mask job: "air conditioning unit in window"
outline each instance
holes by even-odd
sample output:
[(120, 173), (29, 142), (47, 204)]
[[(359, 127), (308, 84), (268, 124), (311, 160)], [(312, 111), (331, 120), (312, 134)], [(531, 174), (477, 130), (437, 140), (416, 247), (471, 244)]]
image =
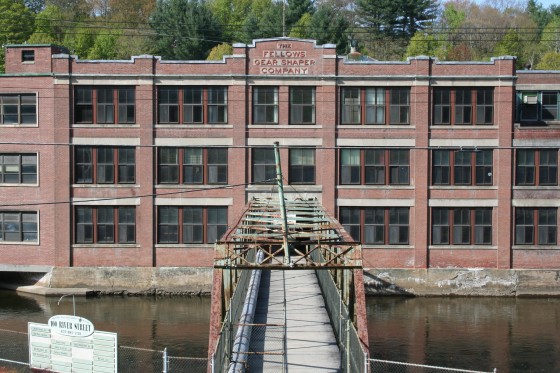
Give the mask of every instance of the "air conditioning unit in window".
[(534, 96), (523, 96), (523, 103), (526, 104), (532, 105), (537, 104), (537, 97), (536, 95)]

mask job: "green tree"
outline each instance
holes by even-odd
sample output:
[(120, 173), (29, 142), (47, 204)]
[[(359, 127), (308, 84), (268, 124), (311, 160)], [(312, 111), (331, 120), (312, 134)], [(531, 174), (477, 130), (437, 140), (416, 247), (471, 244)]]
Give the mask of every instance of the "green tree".
[[(0, 0), (0, 44), (13, 44), (22, 43), (27, 40), (33, 31), (34, 25), (34, 14), (27, 8), (26, 8), (22, 0)], [(4, 53), (4, 48), (1, 48), (0, 55), (0, 71), (4, 71), (5, 58)]]
[(287, 0), (287, 8), (285, 11), (285, 20), (287, 28), (289, 29), (299, 21), (301, 17), (307, 14), (314, 14), (314, 9), (313, 2), (310, 0)]
[(422, 30), (430, 26), (435, 19), (438, 6), (437, 0), (357, 0), (357, 11), (361, 21), (373, 28), (375, 31), (384, 35), (390, 35), (403, 36), (409, 38), (413, 36), (418, 30)]
[(256, 1), (253, 5), (251, 12), (243, 24), (243, 42), (248, 43), (252, 41), (252, 39), (278, 37), (283, 36), (283, 29), (282, 16), (283, 6), (281, 2), (272, 1), (268, 0), (260, 1), (261, 2)]
[(541, 40), (540, 44), (546, 52), (560, 52), (560, 17), (555, 17), (547, 24), (542, 33)]
[(242, 27), (251, 11), (253, 4), (252, 0), (213, 0), (209, 2), (209, 6), (217, 20), (223, 27), (223, 37), (229, 42), (233, 42), (240, 41), (243, 36)]
[(0, 44), (10, 44), (21, 43), (27, 40), (34, 30), (34, 14), (27, 8), (26, 8), (22, 0), (0, 0)]
[(223, 43), (218, 45), (213, 48), (212, 49), (209, 54), (207, 60), (215, 60), (219, 61), (222, 60), (225, 55), (232, 55), (233, 53), (233, 48), (231, 44), (225, 43)]
[(204, 1), (192, 0), (167, 0), (158, 2), (155, 10), (150, 19), (149, 23), (155, 34), (153, 40), (155, 45), (154, 52), (166, 59), (177, 59), (181, 60), (198, 59), (205, 59), (212, 48), (221, 41), (221, 27)]
[(311, 38), (311, 28), (312, 14), (306, 13), (291, 27), (289, 36), (296, 38)]
[(112, 34), (106, 33), (108, 34), (100, 34), (96, 37), (93, 45), (88, 53), (87, 58), (91, 60), (107, 60), (116, 59), (118, 56), (116, 47), (117, 43), (118, 35)]
[(310, 38), (317, 40), (318, 45), (328, 43), (336, 44), (337, 48), (337, 53), (344, 54), (347, 52), (349, 39), (347, 33), (349, 26), (349, 24), (342, 14), (338, 13), (331, 7), (327, 5), (324, 5), (319, 7), (317, 11), (312, 15), (310, 26)]
[(84, 24), (79, 24), (70, 32), (66, 32), (63, 44), (69, 49), (71, 53), (77, 56), (82, 59), (86, 59), (89, 54), (90, 49), (93, 47), (95, 40), (96, 36), (95, 32), (89, 24), (83, 23)]
[(61, 21), (63, 17), (62, 11), (57, 6), (49, 5), (35, 17), (35, 30), (28, 40), (29, 43), (40, 44), (47, 44), (51, 43), (56, 44), (62, 44), (64, 39), (65, 31), (66, 31)]
[(411, 57), (423, 55), (432, 57), (436, 57), (441, 58), (443, 54), (443, 47), (441, 42), (432, 34), (427, 33), (422, 31), (418, 31), (412, 38), (407, 48), (406, 55)]
[(534, 0), (529, 0), (527, 4), (526, 10), (527, 12), (538, 27), (540, 34), (544, 28), (550, 21), (552, 17), (552, 13), (545, 9), (542, 4), (538, 3)]
[(560, 53), (554, 52), (548, 52), (542, 57), (541, 61), (537, 64), (536, 69), (541, 70), (560, 70)]

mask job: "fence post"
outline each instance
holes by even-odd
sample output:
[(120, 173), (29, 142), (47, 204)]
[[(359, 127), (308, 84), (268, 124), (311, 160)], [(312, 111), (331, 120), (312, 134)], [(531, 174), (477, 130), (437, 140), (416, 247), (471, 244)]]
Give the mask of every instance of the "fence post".
[(168, 373), (168, 363), (167, 348), (164, 348), (163, 355), (163, 373)]

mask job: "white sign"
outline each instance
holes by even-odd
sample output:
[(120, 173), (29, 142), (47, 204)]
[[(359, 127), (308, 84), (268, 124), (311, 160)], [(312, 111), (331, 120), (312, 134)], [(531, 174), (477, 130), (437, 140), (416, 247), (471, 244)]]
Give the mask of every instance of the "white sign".
[(94, 327), (92, 323), (88, 320), (84, 318), (76, 316), (64, 315), (55, 315), (50, 318), (48, 322), (48, 326), (50, 327), (52, 332), (62, 335), (80, 337), (86, 337), (94, 333)]
[[(41, 369), (57, 372), (117, 373), (117, 353), (118, 349), (116, 333), (95, 331), (87, 336), (69, 335), (60, 332), (59, 321), (66, 322), (71, 321), (68, 317), (74, 318), (74, 316), (62, 316), (49, 319), (49, 324), (28, 323), (29, 335), (30, 368)], [(75, 317), (83, 322), (79, 325), (85, 325), (84, 320), (88, 321), (93, 331), (93, 325), (87, 319)], [(62, 330), (75, 330), (74, 326), (68, 327), (63, 325)], [(56, 333), (54, 327), (50, 327), (51, 321), (56, 321)], [(77, 326), (78, 330), (83, 326)]]

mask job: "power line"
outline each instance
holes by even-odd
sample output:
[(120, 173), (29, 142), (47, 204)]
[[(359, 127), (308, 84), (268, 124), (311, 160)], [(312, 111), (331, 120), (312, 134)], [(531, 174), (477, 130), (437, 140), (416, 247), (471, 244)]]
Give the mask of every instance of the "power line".
[(231, 184), (220, 186), (204, 188), (189, 189), (185, 189), (178, 191), (169, 192), (151, 193), (139, 195), (133, 195), (122, 197), (107, 197), (84, 199), (77, 201), (70, 200), (66, 201), (35, 202), (7, 204), (0, 204), (0, 208), (22, 207), (50, 205), (69, 204), (82, 204), (92, 202), (102, 202), (123, 200), (137, 198), (159, 197), (163, 196), (172, 195), (193, 193), (202, 191), (226, 189), (232, 189), (237, 187), (268, 183), (277, 179), (267, 179), (262, 181), (250, 183)]

